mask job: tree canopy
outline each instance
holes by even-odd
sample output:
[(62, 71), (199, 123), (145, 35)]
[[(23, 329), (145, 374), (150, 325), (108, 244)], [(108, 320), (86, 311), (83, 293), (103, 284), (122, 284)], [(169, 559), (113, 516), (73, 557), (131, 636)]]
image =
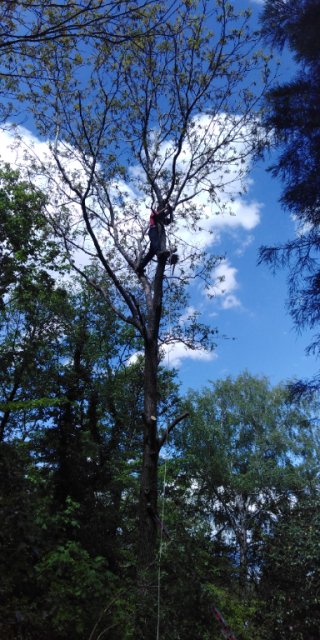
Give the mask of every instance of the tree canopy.
[[(16, 98), (22, 98), (27, 87), (47, 87), (58, 78), (51, 74), (53, 67), (49, 62), (51, 57), (57, 62), (61, 59), (79, 60), (84, 46), (87, 52), (92, 46), (121, 44), (140, 33), (139, 22), (145, 11), (155, 5), (155, 0), (143, 0), (134, 4), (124, 0), (107, 1), (95, 0), (62, 0), (58, 2), (31, 0), (9, 0), (0, 6), (0, 71), (2, 83), (1, 90), (0, 114), (3, 122), (14, 114), (21, 116), (21, 112), (16, 102)], [(164, 19), (168, 14), (168, 9), (158, 7), (158, 16)], [(132, 30), (128, 31), (128, 19), (132, 19)], [(174, 9), (174, 1), (169, 9)]]

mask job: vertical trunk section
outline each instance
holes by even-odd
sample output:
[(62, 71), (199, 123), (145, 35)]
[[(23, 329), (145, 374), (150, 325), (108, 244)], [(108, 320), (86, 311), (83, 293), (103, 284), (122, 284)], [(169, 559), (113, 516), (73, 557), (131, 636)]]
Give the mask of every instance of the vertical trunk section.
[(157, 513), (157, 479), (158, 459), (157, 424), (157, 369), (158, 365), (157, 342), (149, 340), (145, 345), (144, 398), (144, 441), (139, 503), (139, 531), (138, 554), (138, 592), (136, 640), (154, 640), (156, 636), (157, 570), (157, 531), (155, 517)]
[(157, 483), (159, 448), (157, 436), (158, 372), (158, 345), (159, 329), (162, 311), (163, 285), (163, 278), (166, 260), (166, 256), (158, 256), (158, 261), (153, 288), (153, 294), (147, 296), (148, 315), (144, 335), (144, 355), (145, 359), (144, 374), (144, 433), (143, 456), (141, 475), (139, 505), (139, 530), (137, 580), (138, 591), (135, 640), (155, 640), (157, 625), (157, 526), (156, 522), (157, 510)]

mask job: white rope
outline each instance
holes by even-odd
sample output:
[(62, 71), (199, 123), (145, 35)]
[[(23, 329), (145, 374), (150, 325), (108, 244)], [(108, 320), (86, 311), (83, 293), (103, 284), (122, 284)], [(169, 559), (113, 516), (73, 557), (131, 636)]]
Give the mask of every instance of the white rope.
[(165, 501), (166, 483), (167, 463), (165, 458), (164, 469), (163, 487), (162, 494), (162, 503), (161, 516), (160, 539), (159, 551), (158, 568), (158, 574), (157, 597), (157, 629), (156, 640), (160, 640), (160, 625), (161, 603), (161, 564), (163, 548), (163, 535), (164, 517)]
[[(157, 627), (156, 640), (160, 640), (160, 628), (161, 606), (161, 563), (164, 544), (163, 543), (163, 537), (164, 519), (165, 509), (166, 487), (167, 465), (167, 460), (165, 456), (164, 463), (164, 472), (162, 492), (162, 503), (161, 514), (160, 535), (159, 552), (158, 561), (158, 570), (157, 593)], [(169, 337), (171, 337), (171, 329), (172, 331), (171, 322), (171, 275), (169, 281), (168, 312), (168, 319)], [(167, 366), (169, 369), (170, 359), (169, 346), (168, 344), (167, 359)], [(173, 271), (173, 267), (170, 268), (172, 269), (171, 274)], [(167, 438), (166, 442), (168, 442), (168, 434)], [(170, 240), (169, 245), (170, 247)]]

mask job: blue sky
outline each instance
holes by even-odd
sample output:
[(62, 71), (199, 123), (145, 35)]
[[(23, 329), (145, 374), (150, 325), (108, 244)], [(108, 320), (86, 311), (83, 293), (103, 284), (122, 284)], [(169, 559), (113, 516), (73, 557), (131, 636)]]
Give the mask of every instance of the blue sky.
[[(282, 184), (266, 171), (272, 160), (270, 156), (254, 166), (250, 174), (252, 180), (247, 197), (248, 201), (255, 201), (259, 203), (260, 222), (247, 233), (242, 229), (238, 229), (232, 234), (227, 232), (222, 235), (220, 247), (226, 254), (229, 268), (234, 270), (230, 294), (236, 297), (237, 304), (228, 308), (223, 308), (223, 298), (219, 296), (206, 305), (205, 312), (208, 318), (212, 317), (221, 335), (226, 334), (226, 339), (218, 338), (215, 356), (210, 362), (192, 361), (181, 361), (180, 376), (184, 388), (204, 386), (208, 381), (223, 378), (228, 375), (235, 376), (246, 370), (255, 375), (266, 375), (273, 384), (295, 378), (306, 378), (316, 373), (318, 364), (313, 356), (307, 356), (305, 350), (311, 339), (311, 334), (305, 331), (301, 334), (297, 332), (285, 306), (288, 295), (286, 271), (279, 271), (274, 275), (266, 265), (258, 265), (258, 250), (261, 245), (273, 245), (286, 241), (295, 234), (295, 225), (288, 212), (284, 211), (279, 204)], [(279, 70), (279, 81), (285, 81), (295, 68), (288, 52), (283, 53)], [(242, 8), (251, 7), (255, 24), (265, 0), (238, 0), (235, 5)], [(198, 298), (198, 306), (204, 304), (200, 294)]]
[[(224, 277), (224, 283), (214, 285), (214, 298), (210, 300), (196, 282), (191, 290), (190, 306), (202, 314), (201, 321), (207, 322), (218, 329), (217, 348), (211, 356), (202, 352), (189, 354), (177, 349), (166, 357), (166, 364), (178, 367), (183, 389), (190, 388), (198, 389), (209, 381), (237, 375), (246, 370), (255, 375), (266, 375), (272, 384), (298, 377), (305, 378), (315, 373), (317, 365), (313, 357), (306, 357), (305, 349), (311, 337), (305, 334), (297, 335), (286, 309), (287, 290), (286, 273), (280, 271), (274, 276), (266, 265), (257, 266), (258, 250), (262, 244), (271, 245), (285, 241), (295, 233), (294, 223), (287, 212), (282, 211), (279, 202), (281, 184), (270, 176), (266, 170), (272, 159), (268, 158), (252, 167), (247, 185), (247, 195), (235, 202), (236, 216), (216, 217), (214, 224), (210, 227), (215, 239), (210, 248), (211, 252), (225, 255), (225, 260), (215, 275)], [(253, 11), (253, 22), (255, 23), (264, 1), (252, 0), (235, 0), (236, 9), (250, 7)], [(293, 68), (289, 55), (285, 54), (282, 58), (280, 70), (280, 80), (286, 78)], [(31, 135), (39, 155), (46, 152), (46, 143), (38, 141), (32, 133), (24, 131), (25, 140)], [(3, 154), (4, 159), (19, 164), (19, 152), (6, 149)], [(2, 134), (2, 151), (10, 142), (10, 135)]]
[[(275, 276), (266, 265), (257, 265), (259, 247), (263, 244), (272, 244), (284, 241), (295, 234), (294, 225), (288, 214), (282, 210), (279, 204), (280, 186), (266, 171), (266, 166), (261, 163), (252, 170), (253, 184), (248, 196), (255, 198), (262, 204), (260, 222), (248, 235), (240, 232), (232, 234), (224, 233), (221, 239), (221, 247), (226, 253), (229, 265), (235, 270), (235, 288), (231, 291), (236, 297), (238, 304), (229, 308), (223, 308), (223, 295), (205, 303), (205, 314), (225, 337), (218, 338), (214, 357), (210, 362), (192, 361), (182, 361), (180, 368), (180, 375), (184, 388), (204, 386), (208, 381), (223, 378), (228, 375), (235, 376), (246, 370), (255, 375), (266, 375), (273, 385), (296, 377), (307, 377), (315, 373), (317, 366), (314, 357), (305, 355), (305, 349), (311, 337), (304, 333), (299, 335), (293, 327), (293, 323), (286, 309), (287, 294), (286, 271), (279, 271)], [(200, 292), (192, 301), (197, 306), (203, 306), (203, 297)], [(241, 253), (241, 247), (247, 240), (250, 245)]]

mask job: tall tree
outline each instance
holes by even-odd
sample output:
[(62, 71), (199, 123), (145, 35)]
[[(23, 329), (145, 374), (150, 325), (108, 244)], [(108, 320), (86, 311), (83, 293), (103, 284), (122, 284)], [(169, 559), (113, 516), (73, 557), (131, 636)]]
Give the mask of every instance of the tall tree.
[[(262, 29), (267, 40), (281, 49), (287, 45), (291, 51), (297, 64), (297, 71), (293, 79), (275, 87), (268, 93), (265, 125), (272, 133), (274, 143), (279, 152), (278, 158), (271, 168), (273, 175), (280, 177), (283, 184), (282, 204), (295, 218), (298, 227), (296, 237), (281, 245), (270, 247), (262, 247), (259, 259), (276, 267), (289, 266), (289, 308), (297, 328), (307, 327), (316, 331), (314, 339), (308, 350), (318, 355), (319, 349), (319, 335), (317, 331), (319, 320), (319, 287), (320, 275), (318, 267), (320, 192), (319, 164), (320, 158), (319, 103), (320, 60), (319, 49), (317, 44), (320, 24), (320, 10), (318, 0), (279, 0), (275, 2), (267, 0), (262, 15)], [(295, 385), (296, 391), (315, 390), (319, 388), (319, 375), (307, 383), (301, 381)]]
[(49, 284), (48, 267), (52, 270), (62, 264), (58, 257), (61, 252), (52, 236), (51, 230), (46, 219), (45, 210), (46, 197), (41, 190), (19, 176), (19, 172), (11, 169), (9, 165), (3, 165), (0, 170), (0, 272), (0, 304), (3, 309), (5, 296), (14, 288), (17, 295), (23, 291), (37, 279), (41, 280), (46, 278)]
[[(19, 399), (21, 389), (26, 388), (26, 382), (36, 370), (40, 371), (43, 365), (46, 343), (55, 334), (57, 317), (53, 311), (65, 301), (65, 291), (57, 285), (53, 276), (63, 272), (64, 268), (63, 252), (53, 238), (45, 216), (45, 195), (28, 181), (22, 181), (17, 171), (13, 171), (9, 166), (4, 166), (0, 171), (0, 305), (0, 361), (1, 365), (0, 380), (1, 405), (0, 416), (0, 441), (15, 433), (15, 426), (21, 430), (12, 418), (11, 404)], [(30, 387), (23, 399), (32, 401), (32, 392)], [(48, 304), (43, 306), (44, 298)], [(6, 433), (9, 426), (10, 434)]]
[[(101, 620), (102, 627), (115, 625), (114, 638), (123, 638), (128, 628), (120, 595), (118, 605), (119, 573), (132, 594), (125, 607), (131, 607), (134, 599), (130, 575), (133, 571), (135, 535), (131, 533), (136, 519), (137, 491), (136, 474), (139, 467), (142, 433), (137, 427), (143, 406), (141, 362), (129, 365), (130, 355), (140, 347), (132, 330), (115, 317), (108, 303), (83, 280), (72, 284), (67, 280), (63, 289), (47, 272), (59, 267), (59, 248), (52, 240), (43, 212), (45, 199), (42, 192), (20, 179), (18, 174), (7, 167), (1, 174), (1, 194), (2, 278), (6, 285), (0, 315), (0, 408), (1, 442), (0, 447), (2, 550), (0, 561), (3, 580), (1, 591), (1, 632), (8, 637), (41, 637), (45, 632), (52, 640), (61, 639), (72, 632), (75, 637), (88, 635), (99, 617), (106, 598), (115, 603)], [(168, 373), (159, 380), (159, 413), (170, 419), (175, 391)], [(106, 276), (89, 267), (87, 271), (98, 284), (100, 277), (105, 285)], [(50, 637), (43, 625), (44, 617), (51, 626)], [(94, 585), (95, 594), (90, 596), (91, 607), (84, 606)], [(130, 570), (119, 569), (124, 559)], [(14, 477), (14, 491), (10, 489)]]
[[(248, 13), (237, 16), (231, 4), (225, 0), (218, 0), (214, 3), (187, 0), (174, 7), (165, 21), (159, 5), (145, 8), (139, 16), (140, 37), (129, 41), (121, 49), (112, 47), (107, 43), (95, 43), (95, 49), (84, 50), (82, 57), (66, 59), (63, 50), (44, 48), (41, 63), (52, 79), (44, 90), (29, 83), (28, 96), (39, 131), (52, 139), (51, 158), (47, 158), (42, 169), (48, 176), (48, 188), (61, 206), (61, 217), (48, 209), (48, 215), (56, 233), (62, 238), (74, 267), (109, 303), (118, 317), (132, 327), (142, 340), (144, 359), (144, 408), (141, 430), (144, 434), (140, 497), (140, 532), (139, 551), (141, 599), (145, 606), (140, 617), (138, 638), (154, 637), (154, 603), (147, 602), (155, 578), (157, 493), (157, 472), (159, 452), (166, 439), (166, 433), (182, 418), (178, 414), (170, 425), (162, 423), (159, 414), (159, 368), (162, 344), (182, 339), (191, 349), (210, 345), (212, 333), (193, 316), (183, 328), (179, 320), (186, 301), (184, 286), (196, 275), (206, 278), (217, 259), (213, 257), (207, 263), (197, 245), (183, 240), (184, 233), (198, 232), (200, 215), (205, 206), (208, 216), (224, 207), (227, 198), (220, 195), (235, 178), (241, 179), (248, 166), (248, 158), (260, 142), (255, 110), (259, 96), (254, 90), (256, 76), (252, 72), (265, 71), (266, 60), (259, 57), (254, 49), (258, 38), (250, 30)], [(170, 245), (178, 243), (181, 261), (176, 282), (165, 277), (169, 251), (159, 256), (155, 270), (152, 265), (146, 274), (138, 275), (137, 266), (145, 249), (146, 223), (142, 216), (144, 207), (169, 205), (176, 211), (176, 223)], [(95, 259), (108, 277), (104, 283), (94, 281), (79, 265), (74, 252), (75, 248)], [(123, 24), (123, 30), (131, 29), (135, 19), (131, 16)]]
[(267, 542), (265, 558), (262, 568), (260, 589), (263, 594), (264, 602), (258, 616), (258, 622), (262, 631), (261, 637), (269, 640), (286, 639), (316, 640), (319, 632), (319, 620), (320, 616), (319, 595), (320, 576), (319, 567), (319, 545), (318, 541), (319, 521), (319, 494), (317, 490), (313, 495), (308, 492), (299, 497), (298, 501), (288, 505), (288, 511), (281, 520), (277, 522), (270, 538)]
[[(107, 324), (108, 310), (100, 299), (96, 300), (93, 291), (81, 291), (69, 296), (46, 286), (44, 292), (39, 283), (17, 298), (6, 300), (1, 336), (1, 398), (3, 441), (0, 447), (1, 499), (1, 570), (3, 578), (1, 592), (1, 632), (7, 637), (47, 637), (53, 640), (69, 637), (88, 637), (108, 600), (115, 600), (119, 585), (117, 566), (123, 553), (132, 566), (134, 537), (123, 533), (132, 528), (137, 500), (136, 484), (130, 477), (138, 465), (141, 434), (136, 433), (134, 417), (141, 409), (141, 366), (125, 367), (122, 363), (130, 351), (130, 337), (126, 328), (122, 343), (115, 318)], [(120, 447), (130, 448), (131, 465), (120, 453)], [(102, 622), (110, 626), (114, 613), (115, 605)], [(6, 395), (13, 378), (15, 395)], [(122, 400), (126, 391), (131, 403)], [(117, 624), (124, 624), (124, 616)]]
[(286, 390), (282, 386), (271, 388), (267, 380), (244, 373), (235, 380), (228, 378), (215, 384), (201, 392), (189, 394), (190, 423), (181, 435), (187, 473), (193, 485), (194, 505), (211, 524), (215, 538), (225, 545), (231, 555), (238, 574), (238, 586), (243, 597), (252, 594), (253, 585), (258, 581), (263, 532), (267, 533), (274, 521), (308, 482), (308, 473), (314, 473), (317, 450), (313, 427), (314, 409), (309, 403), (301, 406), (289, 402)]

